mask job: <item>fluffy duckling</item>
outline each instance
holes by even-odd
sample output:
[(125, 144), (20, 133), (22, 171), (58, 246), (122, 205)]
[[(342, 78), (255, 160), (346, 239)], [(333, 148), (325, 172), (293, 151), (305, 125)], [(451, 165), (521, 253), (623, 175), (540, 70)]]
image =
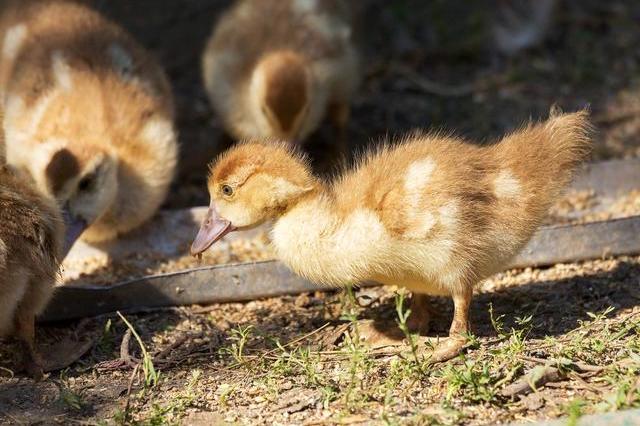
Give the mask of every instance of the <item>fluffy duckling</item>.
[(47, 0), (43, 1), (10, 1), (0, 16), (0, 38), (2, 45), (0, 68), (0, 100), (5, 107), (6, 153), (8, 163), (29, 174), (40, 191), (57, 199), (76, 234), (88, 227), (82, 236), (86, 241), (97, 242), (113, 238), (138, 226), (152, 216), (164, 199), (176, 167), (177, 147), (170, 87), (158, 64), (123, 30), (88, 8), (75, 2)]
[(0, 164), (0, 339), (15, 334), (21, 343), (24, 366), (28, 373), (37, 378), (42, 375), (42, 365), (35, 347), (35, 317), (44, 309), (52, 294), (59, 269), (59, 261), (63, 253), (63, 221), (55, 202), (47, 199), (36, 193), (29, 183), (22, 180), (7, 166)]
[(291, 142), (300, 142), (316, 129), (327, 113), (335, 129), (340, 149), (345, 152), (346, 128), (349, 117), (349, 102), (360, 80), (359, 59), (352, 35), (353, 7), (348, 1), (336, 0), (239, 0), (234, 7), (220, 18), (203, 54), (203, 78), (212, 106), (230, 135), (241, 140), (271, 138)]
[(398, 144), (386, 145), (364, 157), (354, 169), (345, 173), (332, 184), (325, 183), (312, 175), (306, 161), (283, 145), (254, 142), (242, 144), (223, 154), (212, 166), (208, 184), (211, 200), (208, 215), (192, 245), (192, 255), (201, 253), (226, 234), (237, 229), (251, 228), (267, 220), (273, 220), (272, 241), (277, 256), (295, 272), (315, 282), (342, 285), (371, 281), (406, 287), (414, 293), (411, 326), (424, 332), (428, 325), (427, 295), (447, 295), (453, 298), (455, 308), (449, 336), (433, 353), (432, 361), (447, 360), (462, 351), (468, 329), (468, 314), (474, 286), (481, 280), (503, 269), (511, 258), (524, 246), (591, 146), (587, 112), (570, 114), (553, 113), (549, 120), (540, 124), (530, 124), (489, 146), (475, 146), (453, 137), (418, 133), (406, 137)]

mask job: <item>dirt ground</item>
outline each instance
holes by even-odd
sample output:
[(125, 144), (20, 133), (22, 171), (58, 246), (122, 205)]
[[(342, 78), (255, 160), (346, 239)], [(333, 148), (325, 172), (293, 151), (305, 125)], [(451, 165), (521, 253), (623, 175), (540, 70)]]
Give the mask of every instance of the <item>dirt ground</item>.
[[(428, 364), (429, 344), (446, 334), (453, 309), (449, 300), (435, 298), (433, 332), (416, 340), (417, 354), (400, 338), (397, 346), (372, 347), (358, 337), (395, 323), (397, 299), (393, 288), (368, 288), (352, 293), (320, 293), (206, 307), (175, 308), (127, 318), (140, 336), (159, 377), (152, 371), (144, 371), (128, 358), (144, 357), (133, 337), (126, 351), (121, 350), (127, 326), (115, 315), (41, 329), (41, 340), (52, 343), (72, 334), (92, 339), (90, 352), (70, 368), (39, 383), (20, 376), (11, 378), (8, 352), (3, 351), (0, 386), (0, 420), (18, 424), (210, 424), (234, 422), (241, 424), (477, 424), (549, 418), (633, 407), (640, 403), (640, 357), (640, 257), (560, 265), (552, 268), (505, 272), (486, 282), (478, 292), (472, 307), (473, 333), (464, 357), (439, 365)], [(527, 375), (545, 374), (547, 368), (559, 368), (561, 375), (533, 393), (521, 397), (504, 394), (515, 384), (527, 383)]]
[[(398, 321), (402, 291), (392, 288), (368, 288), (351, 292), (320, 293), (206, 307), (174, 308), (126, 316), (142, 344), (117, 314), (68, 323), (43, 325), (38, 333), (45, 352), (66, 339), (88, 341), (89, 352), (76, 363), (39, 384), (11, 370), (13, 345), (0, 346), (0, 422), (4, 424), (394, 424), (483, 424), (562, 417), (640, 406), (640, 257), (628, 257), (505, 272), (482, 284), (472, 306), (473, 334), (463, 357), (438, 365), (428, 364), (429, 346), (446, 334), (452, 313), (451, 301), (435, 298), (432, 332), (415, 340), (399, 335), (397, 345), (373, 348), (362, 336)], [(640, 157), (640, 4), (632, 0), (562, 2), (545, 43), (510, 58), (498, 54), (490, 43), (491, 1), (469, 1), (365, 0), (363, 22), (366, 80), (355, 101), (350, 133), (353, 149), (377, 139), (418, 127), (446, 128), (479, 141), (489, 140), (531, 118), (544, 117), (554, 101), (569, 110), (590, 104), (598, 129), (595, 159)], [(199, 56), (214, 19), (230, 1), (206, 0), (97, 0), (92, 3), (128, 29), (163, 62), (174, 86), (183, 154), (182, 172), (165, 207), (178, 208), (207, 204), (204, 180), (206, 164), (222, 146), (222, 133), (208, 106), (199, 78)], [(573, 210), (590, 205), (590, 194), (572, 194), (553, 209), (551, 223), (565, 220)], [(640, 213), (638, 194), (629, 194), (596, 219)], [(516, 387), (543, 378), (550, 382), (529, 394), (515, 395)], [(325, 161), (316, 147), (317, 162)]]

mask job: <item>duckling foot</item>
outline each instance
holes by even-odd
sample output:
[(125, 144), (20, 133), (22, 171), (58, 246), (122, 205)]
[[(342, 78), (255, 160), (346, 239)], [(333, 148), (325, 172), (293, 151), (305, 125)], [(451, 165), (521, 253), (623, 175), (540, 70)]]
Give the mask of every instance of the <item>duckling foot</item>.
[(429, 362), (436, 363), (443, 362), (454, 358), (460, 354), (464, 348), (466, 343), (466, 339), (461, 336), (459, 337), (450, 337), (443, 341), (442, 343), (438, 344), (429, 358)]
[(25, 372), (36, 381), (41, 381), (44, 377), (44, 370), (42, 361), (40, 355), (36, 352), (34, 346), (27, 342), (21, 341), (20, 344), (20, 369)]
[(362, 340), (368, 344), (370, 348), (375, 349), (387, 346), (398, 346), (403, 344), (404, 337), (398, 328), (394, 325), (380, 324), (370, 320), (358, 321), (358, 334), (361, 340)]
[(437, 346), (429, 358), (430, 362), (443, 362), (452, 359), (461, 353), (465, 346), (467, 341), (465, 336), (469, 331), (468, 318), (470, 305), (472, 296), (472, 292), (471, 288), (465, 288), (462, 292), (453, 294), (454, 308), (454, 316), (451, 325), (448, 338)]
[(43, 364), (39, 354), (36, 349), (35, 340), (35, 316), (29, 310), (24, 310), (19, 312), (16, 318), (16, 334), (20, 347), (19, 353), (22, 370), (24, 371), (36, 381), (42, 380), (44, 376)]

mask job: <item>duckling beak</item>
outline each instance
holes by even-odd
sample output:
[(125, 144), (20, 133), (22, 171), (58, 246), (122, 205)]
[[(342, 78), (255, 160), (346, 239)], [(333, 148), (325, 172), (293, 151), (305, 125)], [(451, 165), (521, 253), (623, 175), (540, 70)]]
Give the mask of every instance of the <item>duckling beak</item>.
[(87, 222), (83, 219), (70, 213), (70, 212), (67, 208), (63, 208), (63, 215), (65, 226), (65, 233), (63, 251), (63, 258), (67, 255), (77, 240), (88, 226)]
[(190, 252), (192, 256), (196, 256), (204, 252), (212, 245), (230, 232), (237, 230), (230, 221), (222, 218), (218, 215), (215, 205), (211, 203), (206, 216), (195, 239), (192, 244)]

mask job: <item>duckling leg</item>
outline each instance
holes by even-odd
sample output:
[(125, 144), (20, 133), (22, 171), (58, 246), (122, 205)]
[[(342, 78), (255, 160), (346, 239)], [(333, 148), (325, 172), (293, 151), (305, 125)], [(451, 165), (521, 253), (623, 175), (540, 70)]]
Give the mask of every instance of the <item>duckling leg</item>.
[(431, 362), (442, 362), (453, 358), (460, 354), (467, 340), (465, 336), (469, 330), (468, 318), (470, 305), (472, 297), (472, 289), (468, 288), (459, 293), (453, 294), (454, 308), (454, 317), (450, 328), (449, 337), (436, 347), (430, 359)]
[(407, 325), (412, 332), (427, 333), (429, 330), (430, 317), (431, 317), (429, 300), (428, 296), (424, 294), (414, 293), (412, 297), (410, 306), (411, 314), (408, 320)]
[(342, 102), (335, 102), (329, 106), (329, 118), (334, 129), (338, 151), (339, 155), (346, 156), (349, 151), (348, 146), (347, 130), (350, 117), (350, 107), (348, 103)]
[(29, 286), (19, 305), (16, 315), (16, 323), (15, 334), (22, 347), (23, 366), (27, 373), (35, 379), (40, 380), (44, 376), (45, 364), (36, 348), (35, 339), (35, 318), (37, 314), (43, 310), (53, 291), (53, 283), (50, 282), (48, 277), (34, 277), (29, 282)]
[(35, 380), (41, 380), (44, 374), (41, 360), (35, 346), (35, 316), (31, 310), (20, 307), (16, 315), (16, 325), (15, 334), (21, 346), (21, 355), (24, 370)]

